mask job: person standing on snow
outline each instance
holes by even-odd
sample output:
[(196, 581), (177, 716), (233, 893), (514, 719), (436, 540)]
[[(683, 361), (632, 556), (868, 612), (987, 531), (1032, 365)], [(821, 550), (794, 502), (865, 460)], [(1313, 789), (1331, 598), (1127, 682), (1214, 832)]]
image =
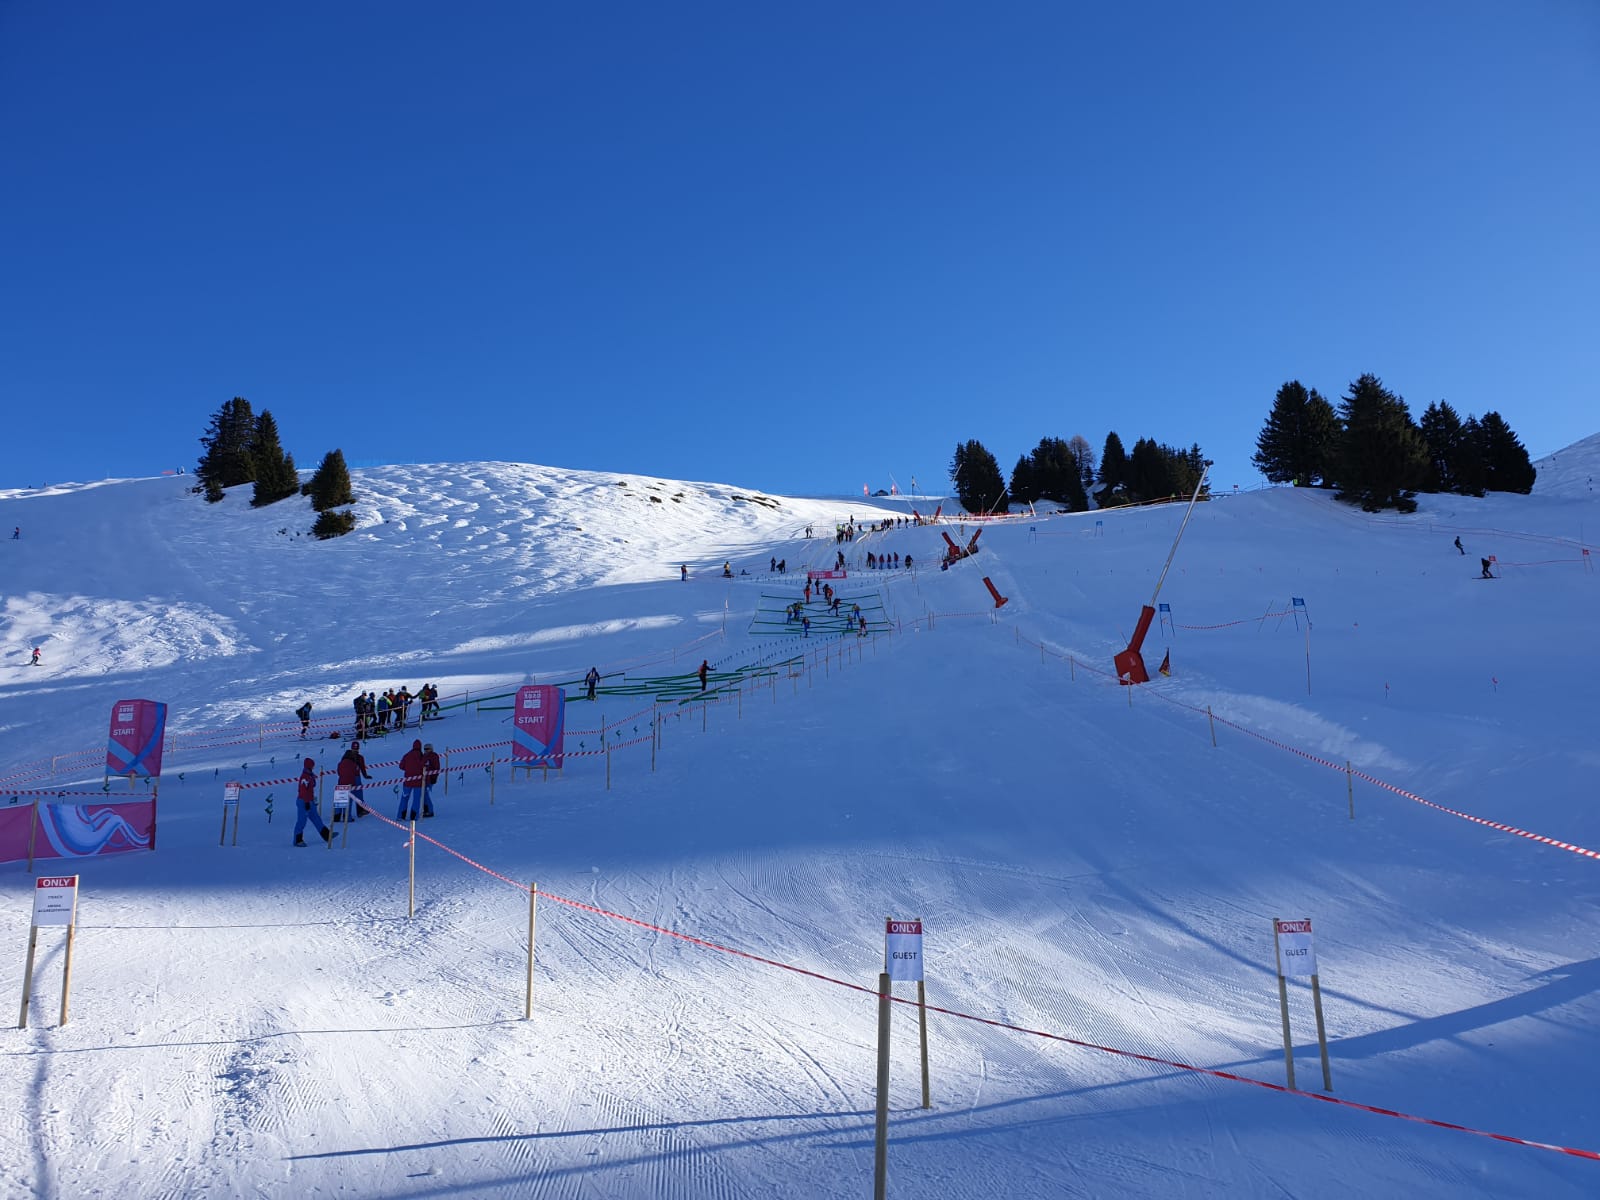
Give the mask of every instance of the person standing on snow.
[(355, 804), (351, 808), (356, 817), (367, 816), (364, 804), (364, 789), (363, 780), (370, 780), (371, 776), (360, 750), (360, 741), (353, 741), (339, 762), (337, 768), (337, 781), (339, 785), (349, 787)]
[(413, 821), (419, 818), (421, 810), (421, 798), (426, 773), (426, 769), (421, 740), (414, 740), (412, 748), (399, 760), (403, 775), (401, 797), (397, 820), (405, 821), (409, 810), (409, 819)]
[(1459, 553), (1464, 556), (1465, 552), (1463, 545), (1459, 536), (1454, 539), (1454, 545), (1458, 550)]
[(314, 758), (306, 757), (303, 761), (303, 770), (298, 782), (297, 811), (293, 845), (297, 847), (305, 847), (303, 832), (308, 819), (317, 829), (326, 844), (331, 842), (331, 833), (322, 820), (317, 805), (317, 775)]
[(303, 740), (308, 734), (313, 706), (312, 702), (308, 701), (294, 712), (301, 724), (301, 732), (300, 736)]
[(703, 660), (696, 672), (698, 676), (700, 685), (700, 691), (705, 692), (707, 685), (707, 677), (709, 669), (709, 665), (707, 660)]
[(687, 568), (686, 564), (680, 565), (680, 581), (687, 581)]
[(433, 818), (434, 812), (431, 797), (431, 789), (438, 781), (441, 769), (441, 760), (430, 742), (423, 746), (424, 773), (423, 804), (422, 817)]
[(40, 648), (36, 647), (32, 649), (30, 664), (32, 666), (40, 665), (40, 657), (41, 653)]
[(584, 679), (586, 687), (586, 698), (590, 701), (596, 700), (596, 690), (601, 677), (596, 666), (591, 666)]
[(1495, 578), (1491, 570), (1492, 560), (1488, 558), (1481, 558), (1482, 578), (1487, 579)]

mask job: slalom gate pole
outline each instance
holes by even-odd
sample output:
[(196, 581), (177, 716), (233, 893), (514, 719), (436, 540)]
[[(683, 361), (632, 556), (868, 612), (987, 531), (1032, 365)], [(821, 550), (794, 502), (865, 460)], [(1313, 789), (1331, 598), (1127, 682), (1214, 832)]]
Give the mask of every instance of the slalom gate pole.
[(416, 837), (416, 821), (412, 819), (409, 823), (410, 837), (408, 842), (409, 864), (408, 905), (408, 918), (414, 918)]
[(1214, 718), (1211, 707), (1208, 703), (1207, 708), (1208, 723), (1213, 747), (1217, 747)]
[(1349, 808), (1349, 819), (1354, 821), (1353, 790), (1353, 769), (1350, 761), (1347, 760), (1346, 768), (1347, 770), (1347, 789)]

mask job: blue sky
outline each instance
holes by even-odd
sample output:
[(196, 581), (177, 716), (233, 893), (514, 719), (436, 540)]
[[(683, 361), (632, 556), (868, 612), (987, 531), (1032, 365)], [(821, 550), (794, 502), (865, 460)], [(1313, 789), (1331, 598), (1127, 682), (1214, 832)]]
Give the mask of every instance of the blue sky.
[(1360, 372), (1375, 371), (1419, 412), (1441, 396), (1466, 413), (1498, 408), (1536, 456), (1596, 432), (1600, 370), (1600, 5), (1584, 1), (1206, 5), (185, 4), (0, 5), (0, 389), (7, 417), (0, 487), (192, 467), (207, 417), (231, 395), (272, 410), (301, 467), (338, 445), (352, 463), (503, 459), (734, 482), (786, 493), (942, 485), (955, 443), (979, 438), (1006, 470), (1043, 436), (1201, 443), (1222, 487), (1259, 481), (1247, 462), (1277, 386), (1294, 377), (1336, 399)]

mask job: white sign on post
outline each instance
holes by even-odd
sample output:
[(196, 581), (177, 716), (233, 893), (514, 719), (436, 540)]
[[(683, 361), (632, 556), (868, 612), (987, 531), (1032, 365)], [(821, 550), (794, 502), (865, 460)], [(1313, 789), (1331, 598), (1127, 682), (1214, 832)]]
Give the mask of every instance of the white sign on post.
[(332, 797), (332, 810), (335, 819), (349, 821), (351, 811), (351, 785), (336, 785), (333, 790)]
[(1317, 969), (1311, 919), (1287, 920), (1276, 920), (1278, 955), (1278, 974), (1285, 976), (1295, 975), (1304, 976), (1317, 975)]
[(225, 805), (237, 804), (239, 802), (241, 793), (241, 784), (236, 782), (229, 782), (224, 784), (224, 801)]
[(886, 925), (885, 963), (887, 973), (892, 981), (920, 981), (924, 979), (922, 955), (922, 924), (920, 920), (900, 920), (888, 919)]
[(72, 927), (75, 923), (75, 911), (79, 876), (75, 875), (63, 877), (39, 877), (36, 882), (32, 923), (36, 926), (55, 925)]

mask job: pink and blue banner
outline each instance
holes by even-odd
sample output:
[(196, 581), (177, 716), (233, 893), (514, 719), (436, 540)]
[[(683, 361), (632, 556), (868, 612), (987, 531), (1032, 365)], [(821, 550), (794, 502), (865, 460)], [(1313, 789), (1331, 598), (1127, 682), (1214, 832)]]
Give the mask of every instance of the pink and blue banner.
[(167, 706), (163, 703), (147, 700), (120, 700), (112, 709), (105, 771), (110, 775), (140, 775), (147, 778), (160, 776)]
[(0, 861), (26, 861), (31, 855), (33, 859), (76, 858), (154, 849), (156, 832), (156, 800), (150, 799), (117, 803), (39, 803), (35, 827), (35, 808), (31, 803), (0, 809)]
[(525, 685), (517, 691), (514, 709), (512, 759), (517, 765), (562, 767), (564, 758), (564, 714), (565, 692), (561, 687), (550, 685)]

